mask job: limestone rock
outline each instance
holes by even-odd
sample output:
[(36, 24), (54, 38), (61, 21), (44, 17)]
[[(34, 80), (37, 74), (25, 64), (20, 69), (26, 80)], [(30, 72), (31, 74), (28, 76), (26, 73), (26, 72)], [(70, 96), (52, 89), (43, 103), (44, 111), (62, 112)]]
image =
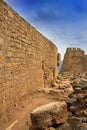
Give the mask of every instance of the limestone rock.
[(73, 93), (74, 90), (73, 90), (72, 86), (70, 86), (66, 88), (65, 91), (67, 94), (67, 95), (71, 95), (69, 94)]
[(57, 130), (72, 130), (72, 129), (69, 123), (67, 122), (65, 122), (65, 123), (56, 129)]
[(59, 124), (63, 123), (67, 120), (68, 114), (67, 110), (67, 106), (65, 102), (51, 102), (51, 103), (41, 106), (33, 110), (30, 115), (31, 116), (31, 120), (32, 124), (35, 128), (42, 129), (52, 126), (54, 124)]
[(80, 130), (87, 130), (87, 123), (83, 123), (83, 125), (82, 125)]
[(73, 130), (79, 130), (80, 127), (82, 122), (80, 118), (74, 117), (70, 117), (69, 119), (68, 117), (68, 122), (70, 125), (72, 129)]
[(51, 127), (47, 128), (43, 130), (57, 130), (55, 128)]

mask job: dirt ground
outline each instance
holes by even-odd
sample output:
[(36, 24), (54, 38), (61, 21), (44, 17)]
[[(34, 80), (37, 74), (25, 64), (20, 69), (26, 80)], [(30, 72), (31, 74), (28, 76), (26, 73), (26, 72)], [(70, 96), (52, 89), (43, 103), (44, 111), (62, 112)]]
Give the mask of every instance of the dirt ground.
[(49, 95), (45, 93), (37, 92), (39, 91), (35, 91), (30, 94), (27, 94), (20, 99), (19, 103), (16, 103), (15, 101), (14, 105), (9, 108), (5, 114), (3, 114), (0, 120), (0, 130), (6, 130), (11, 124), (17, 120), (18, 121), (14, 126), (12, 129), (13, 130), (29, 130), (29, 128), (31, 123), (30, 118), (30, 112), (37, 107), (42, 105), (53, 101), (56, 100), (52, 95)]

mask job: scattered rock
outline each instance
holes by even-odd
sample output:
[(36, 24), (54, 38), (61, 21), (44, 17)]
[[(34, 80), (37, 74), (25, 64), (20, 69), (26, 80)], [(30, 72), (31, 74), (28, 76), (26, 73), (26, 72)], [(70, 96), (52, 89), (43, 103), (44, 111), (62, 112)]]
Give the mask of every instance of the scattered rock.
[(77, 111), (78, 113), (78, 108), (74, 106), (72, 106), (69, 108), (70, 112), (73, 112), (71, 113), (76, 114)]
[(68, 122), (70, 125), (72, 129), (73, 130), (79, 130), (80, 127), (82, 122), (80, 118), (74, 117), (70, 117), (69, 119), (68, 117)]
[(72, 130), (72, 129), (69, 123), (67, 122), (66, 122), (62, 125), (59, 125), (61, 126), (55, 129), (57, 130)]
[(81, 127), (80, 126), (80, 130), (87, 130), (87, 123), (83, 123)]
[(87, 85), (83, 85), (82, 88), (82, 90), (87, 90)]
[(51, 127), (47, 128), (43, 130), (57, 130), (55, 128)]
[[(60, 102), (53, 102), (45, 105), (38, 108), (37, 108), (31, 112), (31, 117), (32, 125), (33, 125), (35, 129), (34, 130), (44, 129), (45, 130), (87, 130), (87, 73), (79, 74), (74, 74), (70, 76), (70, 74), (66, 73), (62, 74), (59, 74), (62, 76), (58, 76), (58, 78), (53, 82), (52, 83), (52, 87), (48, 88), (44, 88), (43, 91), (44, 92), (53, 96), (57, 98), (56, 99)], [(67, 111), (68, 108), (68, 113)], [(68, 120), (67, 118), (68, 116)]]
[(41, 129), (46, 128), (53, 125), (54, 124), (59, 124), (63, 123), (67, 120), (68, 114), (67, 110), (67, 106), (65, 102), (52, 102), (50, 103), (37, 108), (31, 112), (30, 117), (31, 115), (31, 119), (32, 125), (36, 128)]
[(67, 100), (66, 101), (68, 106), (73, 105), (77, 103), (77, 99), (75, 98), (67, 98)]

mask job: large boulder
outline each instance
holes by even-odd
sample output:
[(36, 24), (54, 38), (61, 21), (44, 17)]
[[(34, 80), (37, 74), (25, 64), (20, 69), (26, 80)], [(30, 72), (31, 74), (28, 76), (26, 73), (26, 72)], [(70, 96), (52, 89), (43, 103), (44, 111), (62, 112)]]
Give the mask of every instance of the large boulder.
[(37, 108), (30, 113), (32, 125), (37, 129), (43, 129), (51, 126), (55, 124), (59, 124), (63, 123), (67, 120), (68, 116), (67, 107), (66, 102), (51, 102), (51, 103), (41, 106)]

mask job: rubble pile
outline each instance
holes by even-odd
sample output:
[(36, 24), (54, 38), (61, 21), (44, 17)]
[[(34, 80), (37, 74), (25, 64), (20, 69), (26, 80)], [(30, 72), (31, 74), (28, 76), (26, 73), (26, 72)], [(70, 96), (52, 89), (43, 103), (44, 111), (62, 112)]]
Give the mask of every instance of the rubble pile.
[[(41, 111), (38, 111), (34, 110), (31, 114), (32, 125), (35, 126), (33, 129), (34, 130), (38, 129), (43, 130), (87, 130), (87, 73), (72, 74), (66, 73), (67, 74), (63, 73), (65, 74), (60, 74), (55, 81), (52, 82), (52, 87), (50, 88), (44, 88), (43, 92), (48, 92), (46, 93), (51, 94), (57, 97), (57, 102), (53, 104), (57, 104), (52, 106), (55, 106), (53, 107), (47, 107), (49, 104), (48, 105), (47, 104), (37, 109)], [(62, 107), (61, 103), (68, 104), (63, 106)], [(59, 103), (60, 105), (58, 105), (58, 101)], [(51, 106), (52, 105), (51, 103), (50, 104)], [(42, 124), (42, 126), (39, 125)], [(56, 107), (57, 109), (54, 108)], [(65, 113), (64, 111), (65, 108)], [(59, 117), (58, 115), (59, 113)], [(38, 125), (37, 123), (38, 121)], [(43, 108), (45, 109), (42, 109)], [(43, 126), (45, 127), (42, 127)]]

